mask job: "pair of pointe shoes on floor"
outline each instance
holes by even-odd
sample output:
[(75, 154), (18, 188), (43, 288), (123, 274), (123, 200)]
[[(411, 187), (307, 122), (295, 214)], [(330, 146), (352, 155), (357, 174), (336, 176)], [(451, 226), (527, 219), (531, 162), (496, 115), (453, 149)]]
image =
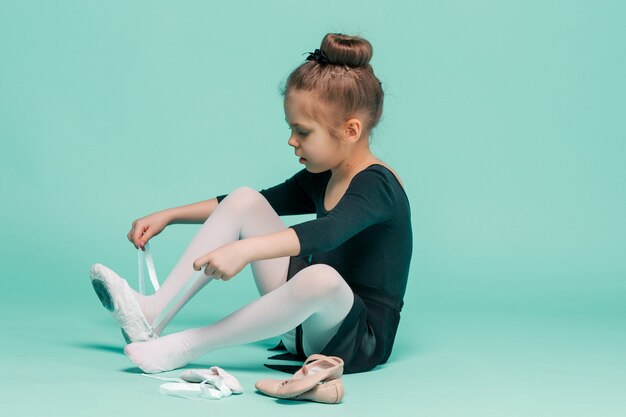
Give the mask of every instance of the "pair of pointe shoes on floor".
[(324, 403), (339, 403), (344, 397), (344, 388), (342, 378), (344, 361), (339, 357), (314, 354), (308, 357), (301, 369), (296, 372), (292, 378), (284, 380), (276, 379), (264, 379), (256, 382), (255, 387), (264, 394), (277, 398), (295, 400), (307, 400)]

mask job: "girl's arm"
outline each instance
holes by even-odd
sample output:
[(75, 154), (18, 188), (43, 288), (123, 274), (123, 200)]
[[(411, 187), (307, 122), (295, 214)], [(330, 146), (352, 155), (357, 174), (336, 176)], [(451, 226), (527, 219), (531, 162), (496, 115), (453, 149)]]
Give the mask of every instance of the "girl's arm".
[(287, 256), (297, 256), (300, 252), (300, 244), (298, 236), (292, 228), (290, 226), (284, 230), (269, 234), (258, 236), (249, 237), (238, 241), (245, 246), (246, 257), (249, 262), (266, 259), (270, 259)]
[(297, 256), (300, 252), (299, 240), (294, 230), (289, 227), (282, 231), (264, 235), (254, 236), (230, 242), (213, 250), (194, 260), (193, 265), (194, 270), (199, 271), (204, 267), (205, 274), (209, 276), (217, 276), (224, 280), (228, 280), (239, 273), (247, 264), (257, 260), (270, 259), (288, 256)]
[(203, 224), (211, 214), (218, 204), (217, 198), (213, 198), (211, 199), (190, 204), (163, 210), (163, 212), (166, 216), (168, 220), (168, 224)]

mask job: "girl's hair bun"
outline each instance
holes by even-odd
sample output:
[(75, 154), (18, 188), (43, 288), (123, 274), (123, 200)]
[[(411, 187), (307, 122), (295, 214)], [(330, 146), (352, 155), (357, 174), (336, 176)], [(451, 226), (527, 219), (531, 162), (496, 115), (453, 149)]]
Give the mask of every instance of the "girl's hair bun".
[(346, 65), (353, 68), (363, 67), (367, 67), (372, 57), (373, 51), (372, 45), (366, 39), (356, 36), (351, 36), (339, 33), (328, 33), (323, 39), (320, 48), (326, 55), (330, 64), (342, 65)]
[(308, 116), (319, 121), (335, 139), (340, 140), (344, 130), (343, 126), (345, 121), (352, 117), (360, 117), (366, 137), (378, 123), (382, 114), (384, 95), (381, 82), (376, 76), (370, 63), (372, 57), (373, 49), (369, 41), (359, 36), (352, 36), (339, 33), (329, 33), (324, 36), (320, 47), (311, 52), (304, 62), (291, 72), (281, 90), (286, 102), (291, 99), (296, 92), (300, 91), (314, 93)]

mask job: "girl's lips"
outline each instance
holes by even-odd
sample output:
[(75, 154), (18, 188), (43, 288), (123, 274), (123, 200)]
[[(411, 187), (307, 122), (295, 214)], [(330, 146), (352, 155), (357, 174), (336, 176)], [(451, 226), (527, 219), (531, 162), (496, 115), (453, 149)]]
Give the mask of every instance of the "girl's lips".
[(301, 163), (305, 163), (307, 160), (304, 158), (300, 157), (299, 162)]

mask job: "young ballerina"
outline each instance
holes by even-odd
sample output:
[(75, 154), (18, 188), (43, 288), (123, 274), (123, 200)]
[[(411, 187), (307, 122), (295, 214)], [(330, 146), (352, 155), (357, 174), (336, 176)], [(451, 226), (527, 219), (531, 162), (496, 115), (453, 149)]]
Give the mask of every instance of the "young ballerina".
[[(243, 186), (213, 199), (160, 211), (134, 221), (127, 238), (138, 248), (144, 249), (147, 242), (171, 223), (203, 223), (170, 274), (154, 295), (141, 295), (114, 272), (100, 264), (92, 266), (92, 278), (104, 283), (96, 290), (103, 301), (107, 297), (130, 341), (123, 350), (131, 361), (147, 374), (179, 368), (213, 350), (279, 336), (286, 349), (303, 360), (315, 353), (343, 358), (345, 373), (363, 372), (387, 361), (391, 353), (400, 317), (412, 253), (412, 233), (409, 202), (402, 183), (391, 168), (372, 154), (369, 147), (370, 134), (382, 115), (383, 90), (369, 63), (372, 55), (372, 45), (361, 37), (330, 33), (323, 38), (320, 47), (289, 75), (283, 91), (285, 116), (291, 132), (288, 142), (304, 168), (281, 184), (259, 191)], [(213, 279), (229, 280), (239, 273), (249, 262), (260, 297), (219, 321), (206, 326), (159, 336), (175, 314), (202, 288)], [(287, 228), (279, 216), (315, 213), (317, 218)], [(172, 302), (192, 275), (203, 269), (203, 273), (177, 303)], [(169, 304), (173, 304), (155, 328), (150, 327)]]

